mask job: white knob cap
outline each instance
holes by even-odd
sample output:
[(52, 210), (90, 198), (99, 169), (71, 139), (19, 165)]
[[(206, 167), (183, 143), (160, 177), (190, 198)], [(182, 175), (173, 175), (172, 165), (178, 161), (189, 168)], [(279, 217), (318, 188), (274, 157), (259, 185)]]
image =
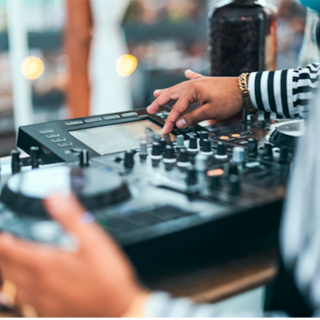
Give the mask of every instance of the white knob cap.
[(236, 147), (233, 149), (233, 153), (232, 162), (237, 163), (243, 163), (244, 161), (244, 157), (245, 149), (241, 147)]
[(203, 172), (207, 170), (207, 163), (208, 157), (204, 156), (206, 155), (198, 154), (195, 158), (195, 169), (200, 172)]
[(184, 136), (182, 135), (178, 135), (177, 138), (177, 148), (182, 148), (186, 147), (184, 145)]
[(140, 144), (140, 155), (146, 155), (148, 154), (147, 143), (146, 141), (141, 141)]

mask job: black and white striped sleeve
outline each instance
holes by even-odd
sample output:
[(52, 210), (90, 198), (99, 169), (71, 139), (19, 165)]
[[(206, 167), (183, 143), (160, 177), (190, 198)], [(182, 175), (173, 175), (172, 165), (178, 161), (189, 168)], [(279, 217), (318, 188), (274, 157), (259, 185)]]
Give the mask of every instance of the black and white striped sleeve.
[(248, 84), (251, 100), (254, 106), (259, 110), (274, 113), (282, 117), (289, 118), (304, 118), (307, 111), (307, 107), (314, 96), (317, 90), (320, 79), (320, 63), (311, 63), (305, 68), (276, 71), (254, 72), (250, 74)]

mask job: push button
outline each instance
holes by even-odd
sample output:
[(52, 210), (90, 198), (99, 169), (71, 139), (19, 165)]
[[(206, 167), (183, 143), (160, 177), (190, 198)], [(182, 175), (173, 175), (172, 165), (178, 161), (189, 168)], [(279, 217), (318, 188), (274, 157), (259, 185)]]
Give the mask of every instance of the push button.
[(102, 121), (102, 118), (98, 117), (94, 118), (91, 118), (85, 119), (86, 124), (87, 123), (91, 123), (98, 122)]
[(42, 129), (44, 130), (40, 130), (39, 133), (44, 135), (47, 134), (53, 133), (55, 131), (52, 129)]
[(79, 148), (74, 148), (70, 150), (75, 153), (79, 153), (84, 149)]
[(114, 115), (110, 116), (106, 116), (102, 118), (105, 120), (113, 120), (120, 119), (120, 116), (118, 115)]
[(51, 139), (52, 142), (57, 143), (63, 142), (67, 140), (64, 138), (54, 138), (56, 139)]
[(229, 140), (229, 137), (227, 136), (222, 136), (218, 139), (226, 141), (227, 140)]
[(247, 167), (245, 168), (253, 169), (251, 168), (256, 168), (260, 166), (260, 162), (250, 162), (245, 165)]
[(232, 138), (239, 138), (242, 136), (239, 134), (232, 134)]
[(57, 145), (61, 148), (68, 147), (74, 145), (70, 142), (62, 142), (64, 143), (60, 143)]
[(84, 123), (83, 122), (82, 120), (73, 120), (75, 121), (71, 121), (65, 122), (65, 125), (70, 126), (80, 125)]
[(123, 119), (124, 118), (134, 117), (138, 116), (138, 113), (134, 112), (130, 112), (132, 113), (128, 113), (122, 114)]
[(47, 133), (46, 138), (51, 139), (60, 137), (60, 134), (54, 133), (50, 134), (48, 134)]

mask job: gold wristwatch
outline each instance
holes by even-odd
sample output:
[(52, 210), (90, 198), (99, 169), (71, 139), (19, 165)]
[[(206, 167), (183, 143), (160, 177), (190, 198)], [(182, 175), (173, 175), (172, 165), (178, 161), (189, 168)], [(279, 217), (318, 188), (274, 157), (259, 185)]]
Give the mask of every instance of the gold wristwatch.
[(244, 102), (244, 106), (252, 117), (254, 115), (257, 113), (257, 110), (252, 103), (247, 83), (247, 78), (248, 80), (249, 73), (242, 73), (239, 77), (239, 86), (242, 93), (243, 100)]

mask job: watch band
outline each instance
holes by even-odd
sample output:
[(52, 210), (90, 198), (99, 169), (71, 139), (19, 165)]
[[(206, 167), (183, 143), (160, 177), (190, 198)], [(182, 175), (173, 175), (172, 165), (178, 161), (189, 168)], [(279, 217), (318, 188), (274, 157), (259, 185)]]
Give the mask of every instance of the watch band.
[(244, 107), (246, 108), (250, 115), (254, 115), (256, 114), (258, 110), (256, 109), (252, 103), (250, 96), (249, 90), (247, 85), (247, 81), (249, 74), (250, 73), (242, 73), (239, 77), (239, 86), (242, 93), (242, 95), (244, 103)]

